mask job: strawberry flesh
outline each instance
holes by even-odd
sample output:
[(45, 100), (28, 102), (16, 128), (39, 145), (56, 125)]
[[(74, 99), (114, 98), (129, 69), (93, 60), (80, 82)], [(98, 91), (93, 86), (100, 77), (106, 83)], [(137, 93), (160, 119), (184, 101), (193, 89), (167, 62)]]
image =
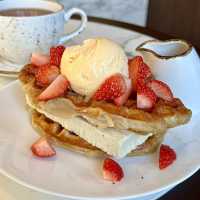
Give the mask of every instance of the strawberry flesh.
[(128, 99), (131, 93), (132, 89), (132, 84), (130, 79), (126, 78), (125, 77), (126, 89), (125, 93), (121, 95), (121, 96), (114, 99), (114, 103), (118, 106), (122, 106)]
[(31, 58), (31, 64), (35, 65), (36, 66), (41, 66), (49, 64), (50, 60), (49, 56), (48, 55), (44, 55), (39, 53), (32, 53)]
[(126, 89), (126, 84), (124, 79), (122, 75), (120, 74), (116, 74), (105, 80), (105, 81), (96, 92), (92, 98), (98, 101), (103, 100), (113, 100), (121, 96), (125, 93)]
[(149, 79), (153, 76), (152, 75), (151, 71), (147, 64), (144, 63), (142, 58), (141, 56), (137, 56), (130, 60), (129, 61), (129, 77), (132, 79), (133, 89), (135, 91), (139, 90), (138, 89), (138, 87), (145, 85), (148, 79)]
[(153, 108), (154, 104), (155, 105), (157, 98), (156, 94), (149, 88), (144, 85), (145, 86), (141, 86), (137, 93), (137, 108), (144, 109), (149, 109)]
[(129, 77), (132, 81), (133, 86), (133, 90), (136, 91), (136, 86), (137, 74), (139, 69), (143, 62), (143, 60), (141, 56), (137, 56), (133, 58), (134, 59), (129, 60), (128, 64), (129, 66)]
[(63, 52), (65, 51), (65, 47), (61, 45), (55, 47), (51, 47), (50, 50), (50, 64), (55, 65), (59, 67), (60, 65), (61, 60)]
[(165, 83), (161, 81), (157, 80), (152, 80), (148, 82), (147, 85), (149, 87), (154, 91), (157, 96), (158, 97), (168, 101), (172, 101), (173, 99), (173, 94), (169, 86)]
[(58, 75), (54, 81), (38, 96), (38, 100), (43, 101), (44, 101), (55, 98), (62, 96), (67, 90), (68, 89), (69, 89), (70, 84), (68, 80), (62, 75), (60, 75), (62, 74)]
[(159, 167), (161, 170), (164, 169), (173, 163), (176, 159), (176, 153), (170, 146), (162, 144), (160, 148), (159, 157)]
[(109, 158), (106, 158), (103, 163), (103, 177), (105, 180), (112, 181), (114, 183), (120, 181), (124, 176), (123, 170), (122, 169), (120, 165), (115, 161)]
[(34, 143), (31, 147), (31, 150), (34, 155), (40, 157), (51, 157), (55, 155), (56, 155), (56, 151), (55, 150), (51, 145), (47, 138), (46, 137), (42, 137)]
[(143, 80), (147, 80), (152, 77), (152, 75), (151, 71), (149, 67), (146, 63), (142, 63), (139, 68), (138, 71), (138, 75), (139, 77), (145, 79)]
[(134, 80), (136, 76), (139, 66), (143, 63), (143, 60), (141, 56), (136, 56), (133, 58), (128, 60), (129, 74), (129, 78)]
[(53, 65), (52, 65), (46, 64), (48, 65), (39, 66), (36, 71), (35, 73), (36, 83), (39, 87), (40, 86), (44, 87), (49, 85), (59, 74), (59, 68), (57, 66)]
[(36, 75), (37, 71), (38, 71), (39, 67), (35, 65), (31, 65), (27, 67), (26, 70), (29, 74)]

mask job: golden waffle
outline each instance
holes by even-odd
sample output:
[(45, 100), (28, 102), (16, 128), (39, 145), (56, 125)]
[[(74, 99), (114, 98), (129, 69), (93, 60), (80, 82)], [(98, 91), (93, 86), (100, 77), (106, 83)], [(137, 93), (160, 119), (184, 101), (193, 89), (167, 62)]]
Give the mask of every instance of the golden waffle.
[[(76, 111), (80, 115), (90, 122), (97, 126), (101, 126), (103, 124), (107, 127), (111, 127), (118, 128), (127, 129), (138, 132), (138, 134), (145, 134), (150, 132), (156, 134), (165, 132), (167, 128), (178, 126), (178, 125), (187, 123), (191, 117), (191, 110), (187, 109), (179, 99), (174, 99), (174, 101), (170, 103), (161, 99), (158, 100), (154, 108), (150, 111), (146, 111), (139, 109), (137, 109), (135, 100), (129, 99), (125, 105), (120, 107), (108, 102), (102, 101), (96, 101), (92, 100), (88, 101), (85, 101), (85, 98), (72, 92), (68, 92), (63, 98), (58, 98), (54, 100), (50, 100), (46, 103), (50, 103), (54, 104), (57, 101), (61, 101), (65, 103), (67, 108), (70, 102), (72, 106)], [(35, 83), (35, 79), (31, 72), (33, 67), (32, 65), (27, 65), (20, 73), (19, 78), (21, 81), (26, 94), (28, 94), (35, 103), (38, 104), (37, 97), (43, 90), (43, 88), (38, 88)], [(96, 124), (98, 123), (102, 120), (102, 124)]]
[[(51, 141), (57, 146), (70, 150), (85, 154), (85, 155), (90, 156), (98, 157), (107, 155), (107, 154), (96, 147), (93, 146), (86, 141), (75, 134), (70, 132), (62, 127), (57, 123), (51, 120), (44, 115), (34, 110), (30, 109), (32, 118), (32, 124), (38, 133), (45, 136), (50, 137)], [(144, 144), (140, 145), (134, 150), (127, 155), (130, 156), (137, 156), (144, 155), (146, 154), (155, 152), (156, 150), (162, 142), (164, 135), (164, 133), (159, 133), (147, 139)]]

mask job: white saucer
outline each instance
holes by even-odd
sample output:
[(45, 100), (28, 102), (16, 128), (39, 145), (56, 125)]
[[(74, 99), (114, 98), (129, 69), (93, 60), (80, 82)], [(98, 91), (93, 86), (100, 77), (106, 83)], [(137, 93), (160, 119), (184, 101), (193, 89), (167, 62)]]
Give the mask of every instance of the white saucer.
[(0, 76), (7, 77), (16, 77), (18, 76), (18, 72), (20, 71), (23, 66), (24, 65), (18, 64), (16, 64), (6, 60), (1, 57), (0, 58)]

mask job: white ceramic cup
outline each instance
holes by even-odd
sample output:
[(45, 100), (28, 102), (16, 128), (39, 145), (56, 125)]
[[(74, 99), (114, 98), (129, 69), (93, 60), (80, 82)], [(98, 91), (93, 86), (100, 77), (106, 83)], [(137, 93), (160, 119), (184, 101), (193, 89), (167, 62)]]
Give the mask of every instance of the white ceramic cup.
[[(54, 45), (61, 44), (74, 37), (84, 30), (87, 22), (87, 17), (84, 11), (80, 9), (76, 8), (72, 8), (65, 12), (63, 5), (59, 4), (59, 3), (42, 0), (5, 0), (0, 2), (0, 11), (2, 10), (20, 8), (37, 8), (52, 11), (52, 13), (44, 15), (38, 16), (23, 16), (25, 17), (17, 16), (0, 16), (0, 57), (10, 62), (18, 64), (22, 64), (27, 63), (30, 58), (32, 52), (36, 52), (47, 53), (50, 47)], [(79, 27), (68, 35), (64, 35), (64, 24), (68, 22), (72, 15), (79, 14), (81, 18), (81, 23)]]

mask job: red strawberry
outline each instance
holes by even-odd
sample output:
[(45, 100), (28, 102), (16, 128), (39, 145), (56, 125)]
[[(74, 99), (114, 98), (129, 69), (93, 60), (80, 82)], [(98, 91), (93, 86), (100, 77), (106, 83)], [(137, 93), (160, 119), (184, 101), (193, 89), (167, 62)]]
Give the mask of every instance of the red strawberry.
[(116, 98), (115, 100), (114, 98), (114, 103), (118, 106), (122, 106), (128, 99), (131, 93), (132, 89), (132, 84), (130, 79), (125, 78), (126, 88), (126, 89), (125, 93), (121, 95), (122, 96)]
[(64, 52), (65, 48), (64, 46), (60, 45), (59, 46), (53, 47), (50, 48), (50, 64), (55, 65), (59, 67), (60, 65), (61, 60), (63, 52)]
[(120, 181), (124, 176), (123, 170), (122, 169), (120, 165), (115, 161), (109, 158), (107, 158), (104, 160), (103, 167), (103, 178), (106, 180), (112, 181), (114, 183)]
[(27, 69), (26, 67), (26, 71), (30, 74), (35, 75), (37, 72), (39, 67), (35, 65), (30, 65), (30, 67), (29, 65)]
[(137, 93), (137, 107), (141, 109), (149, 109), (153, 107), (155, 105), (157, 97), (156, 96), (154, 92), (149, 88), (144, 85), (145, 86), (141, 86)]
[(44, 87), (49, 85), (59, 74), (59, 69), (58, 67), (54, 65), (51, 65), (47, 64), (49, 65), (45, 65), (38, 67), (38, 68), (35, 73), (35, 76), (37, 85), (42, 86)]
[(148, 65), (144, 63), (141, 65), (140, 66), (138, 70), (138, 75), (142, 78), (146, 80), (152, 76), (151, 70), (150, 69)]
[(94, 99), (98, 101), (103, 100), (113, 100), (121, 96), (125, 93), (126, 89), (126, 84), (124, 79), (122, 75), (120, 74), (116, 74), (105, 80), (105, 81), (96, 92), (93, 97)]
[(50, 59), (48, 55), (44, 55), (39, 53), (32, 53), (31, 58), (31, 64), (38, 66), (40, 66), (49, 64)]
[(68, 89), (70, 84), (69, 83), (67, 79), (62, 75), (60, 75), (62, 74), (58, 75), (56, 79), (38, 96), (38, 100), (43, 100), (43, 101), (51, 99), (56, 98), (63, 95), (67, 90)]
[(142, 86), (146, 83), (146, 79), (147, 81), (152, 75), (150, 68), (144, 63), (142, 58), (141, 56), (137, 56), (130, 60), (129, 61), (129, 76), (132, 80), (133, 86), (134, 91), (136, 91), (139, 89), (136, 87)]
[(161, 170), (167, 167), (173, 163), (176, 159), (176, 154), (174, 150), (169, 146), (168, 145), (164, 145), (162, 144), (160, 148), (159, 157), (159, 167)]
[(138, 70), (141, 65), (142, 65), (143, 61), (142, 57), (141, 56), (138, 56), (134, 57), (135, 58), (129, 60), (128, 62), (129, 68), (129, 78), (132, 79), (134, 87), (136, 85), (135, 83)]
[(161, 81), (157, 80), (152, 80), (148, 82), (147, 85), (149, 87), (154, 91), (157, 96), (158, 97), (168, 101), (172, 101), (173, 99), (173, 94), (169, 86)]
[(47, 138), (46, 137), (42, 137), (34, 143), (31, 147), (31, 152), (32, 150), (33, 154), (39, 157), (51, 157), (55, 155), (56, 155), (56, 151), (55, 150), (51, 145)]

